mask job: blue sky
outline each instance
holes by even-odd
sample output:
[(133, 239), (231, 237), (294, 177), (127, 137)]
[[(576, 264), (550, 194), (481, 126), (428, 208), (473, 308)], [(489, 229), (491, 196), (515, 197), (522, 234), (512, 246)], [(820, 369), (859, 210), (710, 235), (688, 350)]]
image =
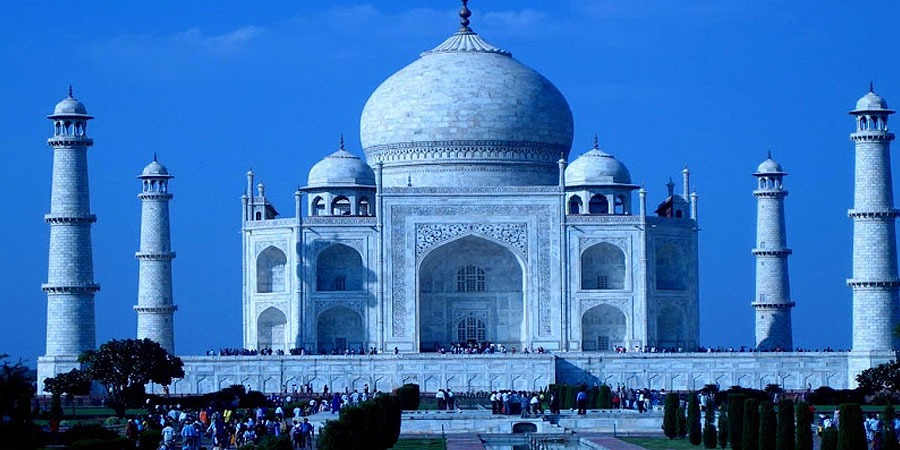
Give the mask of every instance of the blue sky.
[[(6, 212), (0, 226), (4, 254), (0, 266), (5, 294), (0, 297), (0, 351), (32, 362), (43, 352), (46, 302), (39, 285), (45, 281), (48, 231), (41, 217), (49, 210), (51, 152), (44, 142), (52, 130), (46, 116), (70, 84), (95, 117), (90, 133), (96, 142), (89, 154), (92, 209), (100, 218), (94, 229), (95, 279), (103, 286), (96, 299), (98, 342), (135, 334), (139, 211), (137, 175), (155, 151), (174, 174), (172, 215), (175, 251), (176, 338), (179, 354), (241, 344), (239, 198), (245, 185), (244, 173), (251, 164), (278, 208), (291, 216), (294, 190), (317, 160), (335, 149), (341, 132), (349, 149), (359, 155), (358, 118), (367, 97), (384, 79), (457, 30), (457, 1), (329, 1), (276, 3), (226, 2), (9, 2), (0, 18), (0, 79), (5, 107), (0, 108)], [(736, 345), (753, 343), (753, 247), (755, 230), (754, 169), (770, 149), (789, 173), (787, 207), (796, 345), (807, 347), (849, 347), (851, 223), (845, 214), (852, 202), (852, 119), (846, 114), (871, 81), (890, 103), (900, 104), (900, 40), (896, 33), (900, 3), (884, 0), (857, 2), (693, 1), (473, 0), (472, 28), (554, 82), (568, 99), (575, 118), (574, 156), (588, 149), (596, 131), (604, 148), (628, 165), (635, 181), (646, 184), (651, 204), (663, 200), (666, 180), (689, 163), (700, 195), (701, 344)]]

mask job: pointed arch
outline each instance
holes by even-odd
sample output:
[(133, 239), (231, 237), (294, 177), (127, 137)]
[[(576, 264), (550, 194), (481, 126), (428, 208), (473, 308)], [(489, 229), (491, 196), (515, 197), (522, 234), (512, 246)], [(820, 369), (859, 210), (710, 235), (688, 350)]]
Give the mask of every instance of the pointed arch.
[(273, 306), (266, 309), (257, 317), (257, 349), (286, 350), (286, 330), (287, 322), (286, 315), (279, 309)]
[(362, 258), (358, 251), (346, 245), (337, 243), (330, 246), (319, 252), (316, 258), (316, 290), (320, 292), (339, 291), (359, 291), (363, 289), (364, 269)]
[(286, 291), (286, 269), (287, 259), (285, 253), (275, 246), (269, 246), (262, 251), (257, 257), (256, 262), (257, 293), (274, 293)]
[(618, 247), (610, 243), (603, 242), (592, 245), (581, 253), (581, 288), (587, 290), (624, 290), (626, 275), (625, 253)]

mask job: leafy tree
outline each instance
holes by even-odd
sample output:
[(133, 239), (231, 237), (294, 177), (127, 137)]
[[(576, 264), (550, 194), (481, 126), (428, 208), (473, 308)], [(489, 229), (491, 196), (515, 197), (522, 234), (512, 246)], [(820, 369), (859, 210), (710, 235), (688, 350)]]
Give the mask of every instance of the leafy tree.
[(744, 408), (742, 441), (741, 445), (744, 450), (759, 450), (759, 433), (758, 435), (760, 421), (759, 412), (759, 406), (760, 402), (755, 398), (748, 398), (744, 403)]
[(777, 411), (776, 450), (795, 450), (795, 419), (794, 421), (795, 408), (793, 400), (787, 399), (783, 399), (778, 404)]
[(708, 402), (704, 417), (704, 424), (702, 438), (704, 447), (708, 449), (715, 449), (717, 446), (717, 431), (714, 424), (715, 418), (715, 410)]
[(821, 441), (820, 450), (838, 450), (838, 430), (833, 427), (830, 427), (823, 430)]
[(858, 404), (842, 404), (839, 408), (840, 417), (839, 424), (837, 446), (839, 450), (867, 450), (868, 446), (864, 428), (864, 421), (861, 409)]
[(403, 410), (417, 410), (420, 403), (420, 389), (418, 384), (405, 384), (395, 390), (396, 394), (399, 398)]
[(129, 397), (138, 393), (142, 394), (144, 386), (150, 382), (165, 386), (170, 385), (173, 379), (184, 377), (183, 364), (180, 358), (170, 354), (156, 342), (148, 339), (126, 339), (124, 340), (112, 340), (100, 346), (98, 350), (88, 350), (79, 357), (80, 362), (86, 365), (86, 372), (92, 379), (106, 386), (110, 406), (114, 407), (117, 417), (124, 417), (126, 406), (135, 399)]
[[(728, 395), (728, 408), (727, 415), (729, 428), (728, 437), (732, 450), (742, 450), (744, 423), (744, 404), (746, 400), (746, 395), (742, 393), (732, 393)], [(746, 449), (749, 450), (757, 450), (755, 449)]]
[(758, 446), (759, 450), (775, 450), (776, 442), (777, 417), (771, 402), (761, 402), (758, 409), (759, 413)]
[(857, 375), (856, 380), (860, 388), (866, 391), (874, 393), (886, 392), (891, 393), (900, 392), (900, 362), (896, 361), (892, 361), (867, 369)]
[(813, 445), (812, 427), (813, 421), (813, 414), (809, 404), (802, 401), (797, 403), (796, 410), (796, 441), (795, 450), (813, 450)]
[(729, 421), (727, 411), (727, 405), (723, 404), (719, 409), (718, 424), (718, 443), (720, 447), (724, 449), (728, 445), (729, 429)]
[(883, 433), (883, 441), (882, 450), (899, 450), (897, 436), (894, 431), (893, 424), (895, 416), (895, 408), (891, 405), (887, 405), (881, 414), (881, 418)]
[(611, 409), (613, 405), (612, 404), (612, 395), (610, 385), (604, 384), (600, 386), (598, 402), (601, 409)]
[(679, 407), (679, 398), (677, 393), (671, 392), (665, 396), (664, 415), (662, 428), (663, 428), (664, 435), (672, 439), (678, 436), (677, 419), (677, 411)]
[(680, 405), (676, 411), (676, 423), (677, 433), (679, 438), (685, 438), (688, 433), (688, 424), (686, 418), (686, 409)]
[(78, 369), (73, 369), (68, 372), (58, 374), (54, 377), (50, 378), (44, 380), (44, 390), (51, 393), (55, 397), (65, 394), (69, 399), (74, 417), (76, 413), (74, 398), (75, 396), (86, 395), (90, 394), (91, 380), (87, 373)]
[(700, 420), (700, 408), (697, 394), (692, 392), (688, 397), (687, 419), (689, 431), (689, 440), (693, 446), (700, 445), (702, 441), (702, 432)]

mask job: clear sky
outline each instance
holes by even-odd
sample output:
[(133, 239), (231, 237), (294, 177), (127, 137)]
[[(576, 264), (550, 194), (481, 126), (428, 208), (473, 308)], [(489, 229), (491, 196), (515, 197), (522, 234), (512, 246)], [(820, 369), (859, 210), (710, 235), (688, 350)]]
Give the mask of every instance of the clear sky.
[[(0, 263), (4, 292), (0, 299), (0, 351), (33, 362), (44, 350), (46, 301), (39, 284), (46, 281), (48, 229), (42, 218), (49, 209), (51, 153), (44, 140), (52, 133), (47, 116), (70, 84), (95, 118), (89, 131), (96, 143), (89, 153), (92, 208), (99, 220), (93, 228), (95, 279), (102, 287), (96, 298), (98, 342), (134, 335), (139, 227), (138, 173), (155, 151), (174, 174), (172, 207), (177, 349), (182, 354), (241, 344), (240, 200), (251, 164), (279, 210), (292, 216), (294, 189), (305, 182), (309, 167), (336, 148), (340, 132), (346, 136), (348, 149), (359, 155), (358, 120), (366, 99), (379, 83), (457, 30), (459, 2), (398, 0), (376, 2), (325, 0), (290, 2), (183, 1), (137, 2), (8, 2), (0, 19), (0, 83), (4, 106), (0, 111), (5, 210), (0, 226), (3, 254)], [(769, 149), (787, 171), (787, 218), (794, 311), (794, 342), (798, 346), (848, 348), (850, 341), (850, 263), (853, 148), (847, 137), (854, 125), (848, 113), (871, 81), (892, 106), (900, 106), (900, 3), (893, 1), (742, 1), (472, 0), (472, 29), (549, 78), (567, 97), (576, 120), (573, 157), (590, 148), (592, 133), (599, 133), (601, 146), (627, 164), (635, 181), (646, 185), (652, 205), (664, 199), (666, 181), (689, 163), (700, 195), (701, 344), (708, 345), (752, 345), (754, 272), (755, 204), (752, 173)]]

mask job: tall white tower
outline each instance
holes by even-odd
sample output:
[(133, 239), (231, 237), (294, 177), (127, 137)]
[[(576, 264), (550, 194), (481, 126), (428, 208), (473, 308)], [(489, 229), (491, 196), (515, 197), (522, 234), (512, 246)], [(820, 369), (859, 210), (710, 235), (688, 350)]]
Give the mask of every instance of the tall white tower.
[(757, 217), (757, 243), (752, 252), (756, 257), (756, 294), (752, 304), (756, 313), (756, 347), (761, 350), (792, 350), (792, 330), (791, 311), (795, 304), (791, 299), (787, 257), (792, 253), (787, 247), (784, 208), (784, 198), (788, 194), (783, 185), (783, 177), (787, 175), (779, 164), (769, 156), (758, 167), (757, 172), (753, 174), (757, 179), (759, 187), (752, 193), (757, 199), (758, 206)]
[(50, 227), (50, 233), (47, 283), (41, 285), (48, 298), (45, 356), (39, 359), (39, 387), (44, 378), (77, 365), (76, 357), (82, 352), (95, 347), (95, 328), (94, 297), (100, 286), (93, 281), (91, 226), (96, 220), (90, 209), (87, 161), (87, 151), (94, 141), (86, 133), (87, 124), (91, 118), (83, 104), (73, 97), (71, 86), (68, 96), (56, 105), (53, 114), (47, 117), (54, 123), (54, 134), (47, 142), (53, 150), (52, 186), (50, 213), (44, 216)]
[[(893, 204), (890, 145), (895, 136), (888, 129), (888, 116), (894, 113), (883, 98), (877, 95), (870, 84), (870, 91), (858, 101), (854, 110), (849, 113), (856, 117), (856, 131), (849, 136), (855, 144), (855, 187), (853, 208), (847, 213), (853, 221), (853, 253), (852, 276), (847, 282), (853, 292), (853, 317), (852, 350), (859, 357), (876, 352), (890, 352), (898, 348), (897, 338), (892, 331), (898, 320), (898, 288), (900, 281), (898, 277), (895, 222), (898, 213)], [(872, 358), (868, 364), (878, 363)]]
[(178, 309), (173, 303), (172, 274), (172, 260), (176, 255), (171, 249), (169, 214), (169, 202), (173, 196), (168, 190), (168, 182), (173, 177), (154, 155), (153, 161), (145, 167), (138, 177), (142, 182), (142, 191), (138, 196), (142, 203), (140, 251), (135, 254), (139, 261), (139, 282), (138, 303), (134, 308), (138, 315), (137, 338), (146, 338), (157, 342), (170, 353), (175, 354), (173, 313)]

